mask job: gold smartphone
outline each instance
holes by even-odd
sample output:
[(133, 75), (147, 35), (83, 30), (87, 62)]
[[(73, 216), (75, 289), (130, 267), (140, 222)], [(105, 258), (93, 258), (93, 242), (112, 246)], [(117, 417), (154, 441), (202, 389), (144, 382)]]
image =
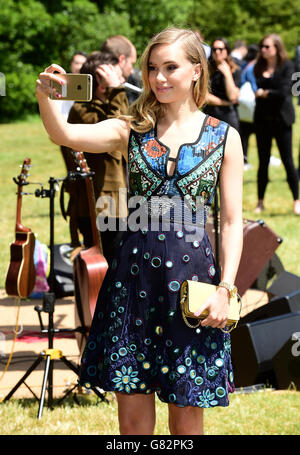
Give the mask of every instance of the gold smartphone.
[(59, 77), (65, 79), (66, 83), (62, 85), (54, 81), (50, 81), (50, 87), (55, 89), (62, 96), (59, 98), (57, 98), (54, 93), (49, 95), (50, 99), (55, 100), (61, 100), (84, 101), (90, 101), (92, 98), (92, 75), (88, 74), (78, 74), (69, 73), (65, 74), (60, 74)]

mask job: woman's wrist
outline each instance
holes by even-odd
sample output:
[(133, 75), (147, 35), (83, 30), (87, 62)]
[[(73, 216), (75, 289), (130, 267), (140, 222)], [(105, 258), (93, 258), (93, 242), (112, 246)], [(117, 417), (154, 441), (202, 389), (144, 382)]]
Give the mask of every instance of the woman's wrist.
[(218, 285), (218, 289), (224, 289), (229, 293), (230, 297), (233, 297), (237, 295), (238, 291), (237, 287), (233, 284), (229, 282), (222, 280)]
[(44, 100), (49, 99), (49, 95), (42, 89), (37, 86), (36, 88), (35, 95), (37, 99), (38, 102)]
[(221, 99), (221, 104), (219, 105), (224, 106), (230, 106), (232, 103), (228, 100)]
[(230, 292), (225, 288), (221, 287), (217, 287), (216, 294), (221, 298), (223, 302), (226, 302), (226, 304), (230, 305)]
[(230, 293), (229, 290), (223, 287), (217, 287), (217, 292), (218, 294), (230, 297)]
[(256, 96), (260, 98), (263, 97), (264, 91), (262, 88), (259, 88), (256, 92)]

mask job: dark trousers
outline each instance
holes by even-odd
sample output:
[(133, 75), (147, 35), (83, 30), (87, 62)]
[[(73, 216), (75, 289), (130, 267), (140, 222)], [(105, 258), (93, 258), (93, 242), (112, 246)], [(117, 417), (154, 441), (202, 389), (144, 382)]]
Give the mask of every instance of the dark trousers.
[(250, 135), (254, 133), (255, 132), (254, 127), (254, 123), (240, 121), (240, 133), (243, 151), (244, 157), (244, 162), (247, 163), (248, 159), (248, 149), (249, 139)]
[(292, 153), (292, 126), (286, 126), (283, 122), (265, 118), (264, 120), (256, 121), (255, 126), (259, 161), (259, 165), (257, 177), (258, 191), (258, 198), (263, 200), (268, 181), (268, 169), (271, 153), (272, 139), (275, 138), (279, 151), (281, 159), (286, 171), (287, 177), (287, 181), (291, 190), (294, 200), (299, 199), (299, 184), (297, 172), (294, 163)]

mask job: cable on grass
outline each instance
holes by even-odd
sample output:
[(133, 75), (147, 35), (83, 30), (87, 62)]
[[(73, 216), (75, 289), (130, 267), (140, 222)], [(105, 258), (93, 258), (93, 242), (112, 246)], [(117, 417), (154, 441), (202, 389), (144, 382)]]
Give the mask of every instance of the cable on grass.
[[(12, 358), (14, 353), (15, 344), (18, 334), (19, 320), (20, 310), (21, 304), (20, 306), (21, 300), (20, 298), (17, 298), (18, 305), (17, 312), (16, 320), (16, 324), (14, 332), (14, 337), (12, 346), (10, 354), (4, 369), (0, 377), (0, 381), (2, 380), (9, 367)], [(4, 401), (3, 400), (3, 398), (1, 399), (0, 397), (0, 402)]]

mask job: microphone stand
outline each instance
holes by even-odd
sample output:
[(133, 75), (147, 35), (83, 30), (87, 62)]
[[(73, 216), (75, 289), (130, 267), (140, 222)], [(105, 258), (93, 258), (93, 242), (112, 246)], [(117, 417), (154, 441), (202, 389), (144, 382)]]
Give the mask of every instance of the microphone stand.
[[(37, 396), (25, 382), (26, 378), (38, 367), (42, 360), (46, 360), (45, 364), (43, 381), (39, 406), (38, 413), (38, 419), (41, 419), (44, 405), (46, 392), (48, 383), (48, 407), (53, 408), (53, 364), (55, 360), (60, 360), (72, 371), (79, 375), (79, 366), (66, 359), (60, 350), (54, 349), (54, 334), (60, 332), (67, 332), (84, 331), (84, 328), (68, 329), (55, 329), (53, 317), (55, 305), (54, 278), (54, 208), (55, 186), (59, 181), (50, 176), (49, 183), (49, 190), (42, 189), (35, 191), (35, 196), (44, 198), (49, 196), (50, 202), (50, 209), (49, 213), (50, 217), (50, 270), (48, 282), (50, 288), (48, 292), (44, 292), (43, 297), (43, 307), (36, 306), (35, 309), (38, 313), (42, 333), (47, 333), (48, 337), (48, 349), (42, 351), (25, 374), (5, 398), (3, 401), (7, 401), (23, 383), (24, 383), (37, 399)], [(48, 314), (48, 328), (45, 330), (40, 313), (44, 312)], [(97, 386), (91, 388), (102, 400), (106, 400), (104, 395)], [(59, 403), (78, 386), (78, 382), (72, 389), (68, 391), (59, 401)]]

